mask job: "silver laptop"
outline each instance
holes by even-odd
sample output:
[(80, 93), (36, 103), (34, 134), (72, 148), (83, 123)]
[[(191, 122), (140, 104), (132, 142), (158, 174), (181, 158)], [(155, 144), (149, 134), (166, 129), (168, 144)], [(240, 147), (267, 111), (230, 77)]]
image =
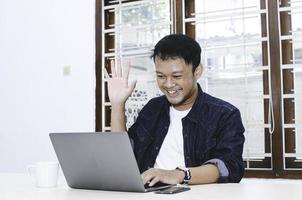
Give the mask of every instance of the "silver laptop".
[(152, 187), (144, 186), (131, 145), (127, 132), (96, 132), (94, 133), (50, 133), (50, 137), (68, 185), (72, 188), (85, 189), (107, 190), (136, 192), (146, 192), (171, 187), (171, 185), (163, 184), (159, 184)]

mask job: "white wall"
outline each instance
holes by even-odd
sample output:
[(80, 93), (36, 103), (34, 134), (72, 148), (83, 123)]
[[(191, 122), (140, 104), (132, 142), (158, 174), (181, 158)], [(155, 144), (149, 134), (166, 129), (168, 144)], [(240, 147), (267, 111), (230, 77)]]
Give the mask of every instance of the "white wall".
[[(94, 67), (95, 59), (94, 28), (95, 0), (0, 0), (0, 172), (25, 172), (27, 165), (37, 161), (57, 159), (55, 155), (48, 136), (48, 132), (85, 131), (93, 131), (95, 124), (95, 99), (94, 95), (95, 87), (95, 72)], [(63, 75), (63, 68), (70, 65), (70, 75)]]

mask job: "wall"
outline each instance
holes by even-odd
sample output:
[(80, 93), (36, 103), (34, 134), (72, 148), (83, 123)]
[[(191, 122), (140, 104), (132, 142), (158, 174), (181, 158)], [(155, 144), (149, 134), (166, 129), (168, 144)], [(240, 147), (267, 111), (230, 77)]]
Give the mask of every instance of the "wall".
[(95, 4), (94, 0), (81, 0), (77, 1), (69, 0), (0, 0), (0, 125), (0, 172), (25, 172), (27, 165), (37, 161), (57, 159), (55, 155), (48, 136), (48, 132), (85, 131), (93, 131), (95, 124), (95, 99), (94, 95), (95, 87), (95, 75), (94, 64), (95, 60), (94, 27)]

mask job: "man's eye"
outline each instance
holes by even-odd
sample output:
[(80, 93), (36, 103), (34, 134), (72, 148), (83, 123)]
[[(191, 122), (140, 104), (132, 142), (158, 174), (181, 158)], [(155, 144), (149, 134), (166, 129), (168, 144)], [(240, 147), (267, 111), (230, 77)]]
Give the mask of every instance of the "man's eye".
[(159, 79), (163, 79), (165, 77), (161, 75), (157, 75), (158, 80)]
[(183, 77), (180, 75), (177, 76), (172, 76), (176, 79), (179, 79)]

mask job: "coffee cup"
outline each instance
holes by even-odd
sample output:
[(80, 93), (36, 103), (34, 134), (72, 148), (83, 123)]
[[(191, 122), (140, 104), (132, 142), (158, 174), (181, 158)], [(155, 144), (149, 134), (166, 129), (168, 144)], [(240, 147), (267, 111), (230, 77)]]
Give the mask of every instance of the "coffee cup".
[(28, 168), (27, 168), (30, 175), (34, 180), (36, 187), (55, 187), (57, 186), (58, 178), (59, 167), (59, 163), (55, 161), (44, 161), (42, 162), (38, 162), (33, 165), (28, 166)]

